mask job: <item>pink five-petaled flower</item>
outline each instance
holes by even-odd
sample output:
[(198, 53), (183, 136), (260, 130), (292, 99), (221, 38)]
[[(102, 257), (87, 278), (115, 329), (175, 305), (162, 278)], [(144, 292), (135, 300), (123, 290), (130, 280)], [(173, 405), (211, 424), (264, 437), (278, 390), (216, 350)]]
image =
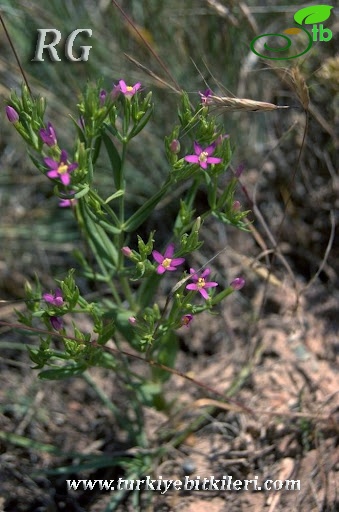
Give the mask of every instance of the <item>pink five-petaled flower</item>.
[(205, 279), (210, 273), (210, 269), (205, 269), (202, 273), (200, 277), (199, 277), (197, 273), (194, 269), (190, 269), (191, 278), (194, 282), (195, 283), (188, 284), (185, 289), (191, 290), (200, 291), (199, 292), (205, 300), (209, 298), (209, 296), (206, 290), (206, 289), (218, 286), (218, 283), (214, 282), (206, 282)]
[(207, 164), (217, 164), (222, 162), (221, 158), (211, 156), (215, 149), (215, 142), (204, 149), (196, 142), (194, 142), (194, 147), (195, 155), (188, 155), (184, 157), (185, 161), (192, 163), (199, 164), (202, 169), (207, 169)]
[(155, 260), (159, 264), (157, 268), (157, 273), (162, 274), (166, 271), (175, 271), (177, 266), (183, 263), (186, 260), (183, 258), (172, 258), (174, 251), (174, 245), (172, 242), (166, 249), (164, 255), (161, 255), (158, 251), (154, 250), (152, 254)]
[(55, 146), (57, 144), (57, 140), (55, 131), (53, 126), (49, 121), (46, 129), (40, 129), (39, 132), (41, 138), (43, 142), (47, 145), (51, 147)]
[(71, 172), (78, 167), (77, 163), (68, 164), (67, 161), (68, 156), (66, 151), (62, 149), (60, 157), (60, 161), (58, 162), (49, 157), (45, 158), (44, 157), (44, 161), (51, 170), (47, 172), (47, 176), (51, 178), (60, 178), (61, 182), (66, 186), (70, 184), (70, 172)]
[(141, 83), (139, 82), (137, 83), (133, 86), (127, 86), (127, 85), (124, 80), (120, 80), (119, 83), (120, 90), (123, 95), (128, 98), (130, 98), (138, 91), (141, 86)]
[(50, 293), (43, 294), (43, 299), (48, 303), (58, 307), (60, 307), (64, 304), (62, 292), (60, 288), (56, 288), (55, 293), (53, 294), (48, 294)]

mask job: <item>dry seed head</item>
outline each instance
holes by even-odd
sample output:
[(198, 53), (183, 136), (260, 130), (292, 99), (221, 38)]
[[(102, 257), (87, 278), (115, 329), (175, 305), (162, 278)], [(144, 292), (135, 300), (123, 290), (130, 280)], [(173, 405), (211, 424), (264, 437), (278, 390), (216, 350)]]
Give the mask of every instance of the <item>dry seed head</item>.
[(309, 95), (309, 91), (304, 78), (300, 72), (299, 68), (296, 67), (291, 70), (289, 74), (291, 83), (304, 109), (307, 110), (309, 105), (310, 100)]
[(287, 106), (278, 106), (274, 104), (270, 103), (252, 100), (244, 98), (225, 97), (221, 97), (212, 95), (208, 95), (205, 100), (205, 104), (218, 108), (229, 111), (270, 111), (283, 108), (290, 108)]

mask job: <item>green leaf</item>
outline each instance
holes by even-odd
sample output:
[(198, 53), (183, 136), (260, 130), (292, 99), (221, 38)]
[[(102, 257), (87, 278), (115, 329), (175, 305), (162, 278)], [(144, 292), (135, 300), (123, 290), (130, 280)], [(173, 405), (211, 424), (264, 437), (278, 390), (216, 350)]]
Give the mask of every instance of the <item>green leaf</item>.
[(81, 197), (86, 196), (89, 191), (89, 185), (86, 184), (83, 188), (74, 194), (74, 196), (69, 196), (74, 198), (79, 199)]
[(97, 341), (98, 345), (103, 345), (107, 343), (112, 337), (116, 329), (114, 322), (108, 322), (106, 325), (102, 324)]
[(122, 188), (122, 164), (120, 156), (111, 138), (104, 132), (102, 135), (102, 139), (105, 145), (110, 161), (113, 173), (114, 182), (116, 187), (118, 190)]
[(115, 192), (115, 193), (110, 196), (105, 200), (105, 204), (107, 204), (113, 200), (118, 198), (122, 196), (125, 193), (123, 189), (120, 189)]
[(295, 13), (294, 18), (295, 22), (301, 25), (304, 24), (313, 24), (320, 23), (328, 19), (331, 13), (333, 6), (325, 5), (313, 5), (299, 10)]
[(45, 380), (62, 380), (68, 378), (77, 376), (82, 374), (86, 369), (85, 365), (71, 365), (73, 366), (68, 366), (61, 368), (51, 369), (45, 370), (39, 373), (39, 378)]
[[(154, 356), (154, 360), (158, 363), (162, 364), (168, 367), (174, 367), (175, 362), (177, 355), (179, 346), (178, 341), (178, 337), (173, 331), (169, 331), (159, 340), (160, 346), (157, 350)], [(162, 382), (166, 382), (170, 378), (171, 374), (170, 372), (160, 367), (152, 366), (152, 376), (154, 380)]]
[(153, 196), (140, 207), (125, 223), (121, 228), (126, 232), (132, 232), (136, 229), (148, 218), (155, 208), (156, 206), (166, 193), (170, 185), (169, 180), (160, 190), (160, 191)]

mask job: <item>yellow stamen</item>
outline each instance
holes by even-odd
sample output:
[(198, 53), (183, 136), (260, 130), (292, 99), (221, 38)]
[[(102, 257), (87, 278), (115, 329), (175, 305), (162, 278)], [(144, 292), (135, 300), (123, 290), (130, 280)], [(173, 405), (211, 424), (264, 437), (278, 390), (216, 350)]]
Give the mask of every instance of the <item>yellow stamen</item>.
[(68, 165), (66, 164), (60, 164), (57, 170), (57, 171), (59, 174), (63, 174), (67, 173), (68, 169)]
[(202, 162), (206, 162), (206, 161), (208, 157), (208, 153), (206, 151), (202, 151), (199, 156), (199, 161)]
[(198, 280), (197, 285), (199, 289), (203, 288), (205, 286), (205, 282), (204, 278), (200, 277)]
[(171, 261), (173, 261), (169, 258), (165, 258), (162, 263), (161, 265), (165, 268), (167, 268), (171, 265)]

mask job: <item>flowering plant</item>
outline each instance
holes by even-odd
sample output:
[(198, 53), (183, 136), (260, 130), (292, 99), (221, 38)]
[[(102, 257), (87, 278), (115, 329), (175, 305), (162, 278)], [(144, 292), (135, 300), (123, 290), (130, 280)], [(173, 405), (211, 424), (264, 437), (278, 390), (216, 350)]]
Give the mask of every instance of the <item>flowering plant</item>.
[[(234, 197), (237, 180), (229, 170), (231, 155), (230, 138), (223, 134), (214, 117), (198, 102), (194, 109), (186, 93), (182, 94), (178, 124), (164, 140), (168, 164), (165, 180), (161, 188), (134, 212), (130, 214), (126, 204), (129, 184), (125, 174), (129, 144), (147, 125), (153, 113), (152, 93), (145, 91), (140, 82), (131, 87), (122, 79), (109, 91), (102, 89), (100, 83), (87, 86), (72, 117), (76, 133), (73, 148), (63, 148), (53, 123), (44, 119), (46, 104), (44, 98), (33, 98), (25, 84), (19, 97), (14, 91), (6, 108), (7, 117), (29, 146), (31, 158), (38, 170), (51, 180), (61, 208), (70, 208), (92, 253), (92, 258), (77, 254), (84, 276), (109, 290), (109, 298), (102, 296), (95, 302), (88, 302), (76, 284), (75, 271), (71, 269), (63, 280), (57, 281), (56, 289), (42, 292), (39, 284), (34, 288), (27, 284), (27, 312), (19, 314), (19, 321), (32, 328), (39, 320), (51, 333), (41, 336), (40, 348), (30, 350), (30, 357), (39, 369), (41, 378), (58, 379), (80, 374), (93, 365), (129, 373), (128, 367), (119, 365), (115, 356), (122, 340), (143, 354), (150, 363), (151, 373), (144, 381), (130, 372), (129, 379), (137, 389), (151, 381), (161, 393), (161, 383), (169, 377), (169, 369), (175, 364), (177, 330), (183, 327), (190, 328), (195, 316), (212, 310), (226, 297), (245, 284), (240, 276), (227, 285), (223, 276), (210, 278), (211, 270), (206, 264), (200, 269), (190, 268), (192, 254), (202, 246), (199, 233), (202, 224), (209, 216), (241, 229), (245, 228), (244, 218), (248, 212), (243, 212)], [(181, 199), (179, 211), (165, 234), (169, 240), (162, 251), (160, 234), (150, 231), (146, 241), (136, 232), (152, 220), (152, 215), (159, 202), (182, 182), (190, 183), (186, 193)], [(98, 157), (103, 149), (107, 154), (112, 178), (110, 191), (100, 194), (93, 185)], [(197, 193), (202, 187), (206, 190), (208, 205), (196, 218), (195, 211)], [(74, 319), (78, 313), (89, 315), (92, 322), (92, 332), (84, 332)], [(53, 348), (53, 332), (63, 339), (62, 351)], [(170, 283), (169, 292), (164, 301), (162, 292), (165, 279)], [(229, 176), (228, 185), (221, 190), (220, 181), (226, 172)], [(152, 161), (147, 161), (151, 171)]]

